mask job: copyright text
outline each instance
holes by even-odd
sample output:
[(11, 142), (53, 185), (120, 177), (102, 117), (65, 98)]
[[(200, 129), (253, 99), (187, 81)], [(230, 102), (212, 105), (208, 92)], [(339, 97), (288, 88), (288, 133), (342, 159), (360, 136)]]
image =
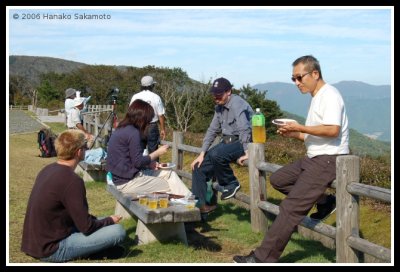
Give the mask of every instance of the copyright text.
[(48, 13), (23, 13), (19, 14), (14, 12), (13, 17), (14, 19), (27, 20), (109, 20), (112, 18), (110, 14), (98, 14), (78, 13), (71, 14), (61, 13), (56, 14)]

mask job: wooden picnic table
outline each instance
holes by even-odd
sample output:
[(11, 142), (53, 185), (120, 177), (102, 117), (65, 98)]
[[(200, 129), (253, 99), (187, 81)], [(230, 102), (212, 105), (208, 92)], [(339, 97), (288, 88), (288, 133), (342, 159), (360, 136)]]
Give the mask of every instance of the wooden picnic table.
[(146, 244), (155, 241), (165, 241), (173, 237), (177, 238), (187, 245), (187, 238), (184, 223), (187, 222), (196, 222), (201, 220), (200, 210), (196, 207), (193, 209), (189, 209), (184, 205), (171, 205), (167, 208), (163, 208), (151, 209), (146, 206), (140, 204), (135, 194), (124, 194), (117, 190), (114, 185), (107, 185), (107, 189), (125, 209), (131, 216), (138, 219), (138, 222), (136, 230), (136, 234), (138, 238), (138, 244)]

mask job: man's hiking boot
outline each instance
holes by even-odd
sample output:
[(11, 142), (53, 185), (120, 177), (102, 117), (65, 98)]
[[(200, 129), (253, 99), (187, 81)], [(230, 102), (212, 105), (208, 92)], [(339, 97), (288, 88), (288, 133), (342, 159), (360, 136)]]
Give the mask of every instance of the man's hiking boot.
[(208, 214), (216, 210), (217, 206), (218, 205), (214, 205), (208, 206), (210, 205), (205, 205), (199, 208), (200, 209), (200, 213), (204, 214), (204, 213)]
[(325, 219), (336, 210), (336, 197), (333, 195), (328, 195), (326, 199), (326, 202), (322, 204), (317, 204), (317, 212), (314, 213), (310, 215), (310, 218), (314, 220), (323, 220)]
[(255, 255), (254, 251), (251, 251), (249, 255), (245, 256), (243, 256), (237, 255), (233, 257), (233, 261), (236, 263), (262, 263), (262, 261), (258, 259)]
[(208, 215), (212, 212), (216, 210), (217, 206), (218, 205), (205, 205), (199, 208), (201, 217), (201, 221), (204, 222), (206, 222), (208, 218)]

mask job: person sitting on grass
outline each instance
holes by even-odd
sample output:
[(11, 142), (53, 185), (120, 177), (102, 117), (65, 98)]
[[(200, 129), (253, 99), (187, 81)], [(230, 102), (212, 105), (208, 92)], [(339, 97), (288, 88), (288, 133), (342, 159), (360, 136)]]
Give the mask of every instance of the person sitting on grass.
[(45, 262), (65, 262), (75, 259), (88, 257), (107, 249), (118, 248), (120, 243), (124, 241), (126, 234), (125, 229), (118, 222), (123, 218), (117, 214), (102, 218), (98, 218), (90, 214), (84, 181), (74, 170), (79, 162), (84, 159), (85, 152), (88, 148), (84, 133), (79, 130), (66, 130), (57, 137), (55, 144), (57, 155), (57, 161), (43, 168), (38, 174), (30, 195), (23, 226), (21, 250), (28, 255)]

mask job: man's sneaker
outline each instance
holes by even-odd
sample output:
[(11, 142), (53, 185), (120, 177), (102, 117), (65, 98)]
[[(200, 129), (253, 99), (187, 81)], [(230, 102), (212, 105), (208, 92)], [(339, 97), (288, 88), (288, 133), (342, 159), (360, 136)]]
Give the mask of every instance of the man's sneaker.
[(230, 188), (224, 187), (224, 190), (221, 195), (221, 200), (225, 200), (234, 197), (237, 192), (241, 187), (240, 184), (238, 184), (233, 187), (228, 187)]
[(249, 255), (245, 256), (243, 256), (237, 255), (233, 257), (233, 261), (236, 263), (262, 263), (255, 255), (254, 251), (251, 251)]
[(317, 212), (314, 213), (310, 215), (310, 218), (316, 220), (323, 220), (325, 219), (336, 210), (336, 197), (333, 195), (328, 195), (324, 204), (317, 204)]

